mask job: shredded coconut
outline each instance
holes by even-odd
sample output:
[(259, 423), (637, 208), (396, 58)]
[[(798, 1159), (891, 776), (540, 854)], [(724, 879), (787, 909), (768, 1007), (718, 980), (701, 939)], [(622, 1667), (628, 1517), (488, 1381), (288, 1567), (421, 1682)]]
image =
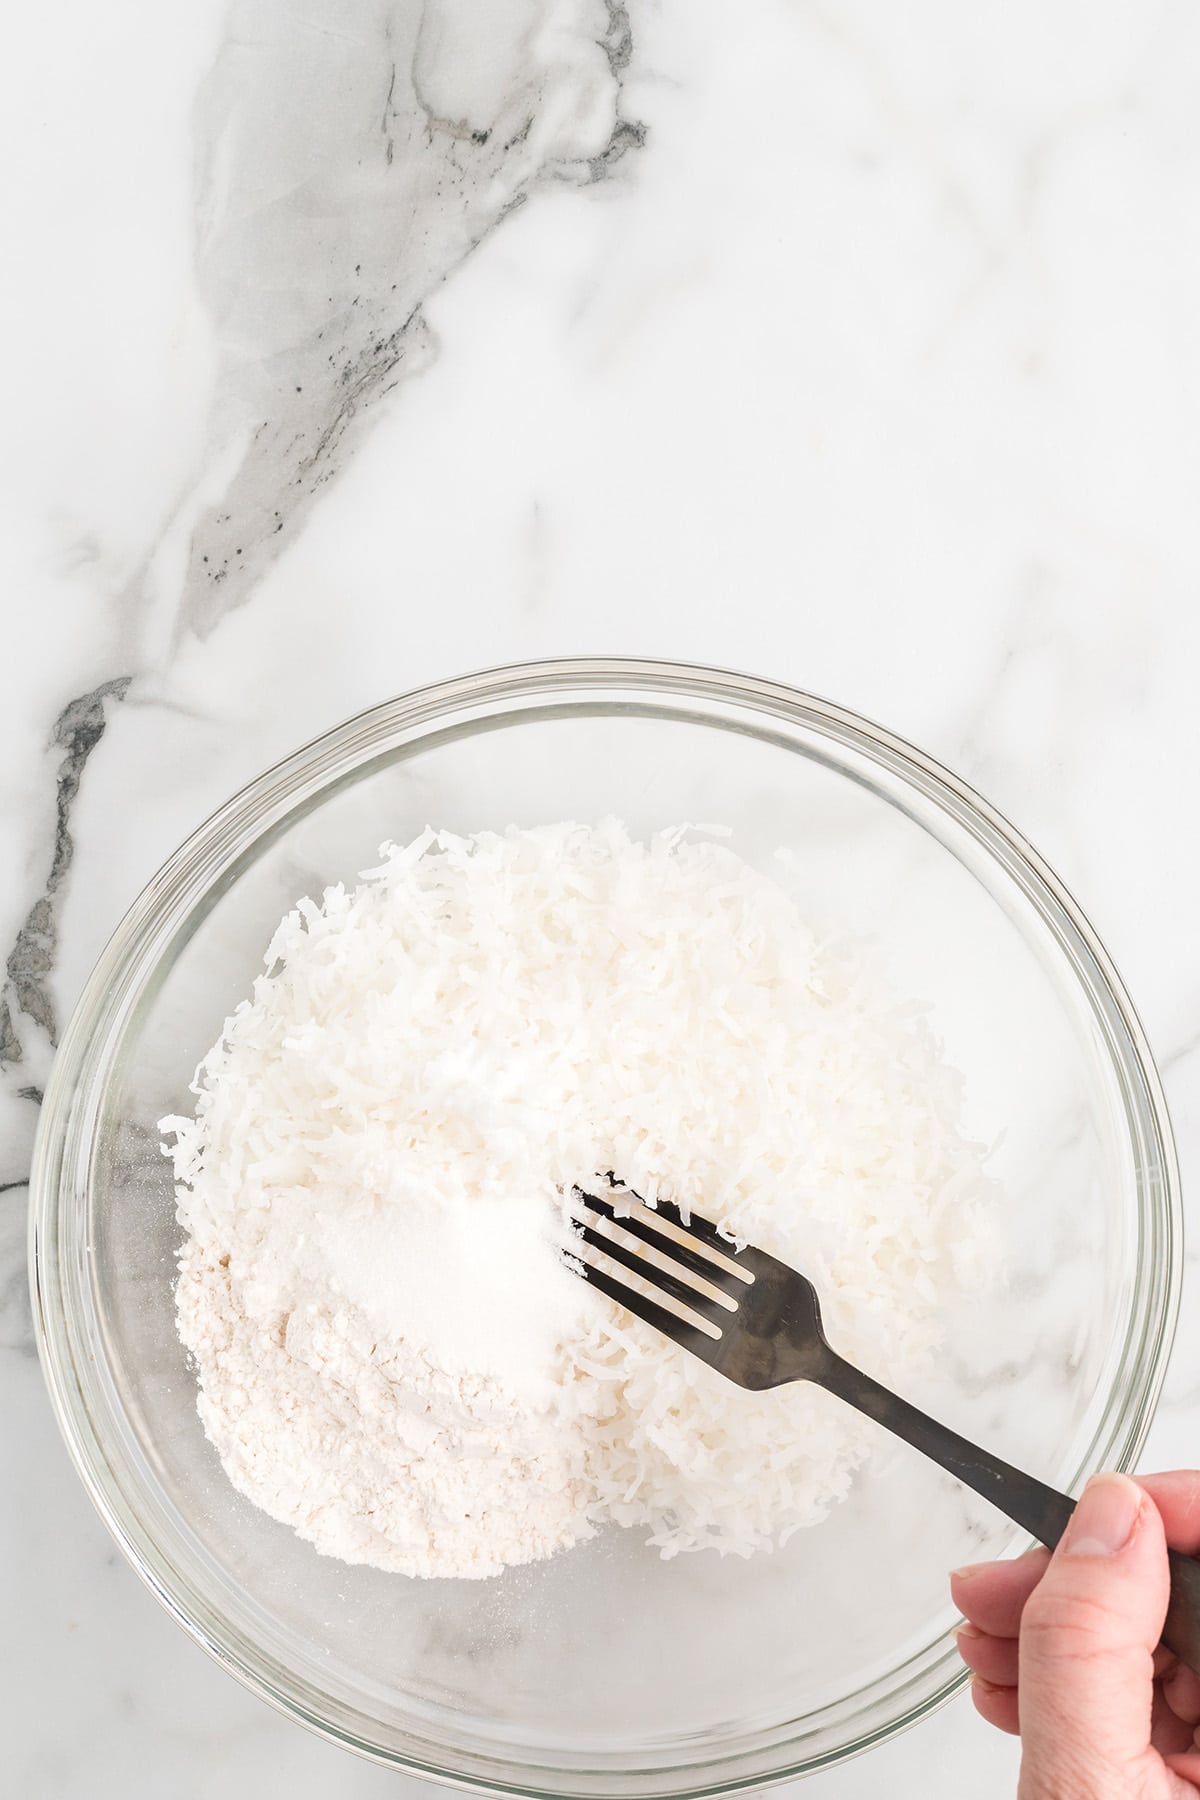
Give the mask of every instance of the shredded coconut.
[(612, 1169), (648, 1200), (671, 1199), (804, 1270), (821, 1292), (829, 1335), (845, 1354), (901, 1383), (939, 1343), (939, 1306), (980, 1278), (992, 1245), (982, 1151), (959, 1132), (960, 1086), (917, 1009), (890, 998), (861, 948), (817, 937), (782, 889), (722, 846), (677, 827), (639, 844), (611, 820), (460, 838), (430, 830), (345, 888), (302, 902), (279, 925), (256, 983), (197, 1072), (195, 1117), (168, 1119), (184, 1242), (177, 1299), (180, 1335), (197, 1362), (202, 1423), (239, 1491), (328, 1554), (417, 1576), (486, 1576), (576, 1543), (607, 1521), (642, 1528), (664, 1555), (708, 1546), (748, 1555), (824, 1518), (870, 1450), (871, 1426), (812, 1386), (744, 1393), (579, 1282), (560, 1259), (562, 1195)]

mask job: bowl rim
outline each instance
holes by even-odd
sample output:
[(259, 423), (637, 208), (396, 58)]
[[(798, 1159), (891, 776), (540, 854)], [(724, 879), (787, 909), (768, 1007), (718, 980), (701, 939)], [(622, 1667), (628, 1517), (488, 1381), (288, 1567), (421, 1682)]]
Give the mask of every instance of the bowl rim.
[[(306, 1704), (298, 1681), (278, 1682), (237, 1643), (222, 1640), (219, 1619), (203, 1620), (186, 1578), (159, 1553), (152, 1532), (122, 1495), (112, 1451), (89, 1410), (85, 1367), (92, 1353), (65, 1301), (63, 1243), (72, 1199), (62, 1191), (67, 1147), (86, 1125), (87, 1049), (129, 1009), (218, 874), (234, 878), (241, 844), (246, 858), (319, 796), (368, 773), (394, 756), (384, 743), (428, 743), (436, 726), (474, 707), (461, 731), (478, 730), (485, 719), (528, 718), (538, 696), (557, 714), (573, 691), (597, 701), (622, 693), (671, 701), (669, 717), (689, 717), (680, 701), (737, 708), (822, 731), (898, 775), (966, 827), (1025, 893), (1052, 928), (1086, 988), (1076, 948), (1114, 1013), (1123, 1043), (1107, 1053), (1139, 1090), (1161, 1180), (1139, 1184), (1139, 1234), (1150, 1219), (1158, 1234), (1155, 1266), (1129, 1316), (1142, 1324), (1140, 1381), (1121, 1411), (1121, 1440), (1112, 1466), (1131, 1469), (1147, 1435), (1169, 1361), (1181, 1292), (1183, 1216), (1178, 1161), (1163, 1088), (1144, 1030), (1113, 961), (1073, 895), (1020, 831), (969, 784), (916, 745), (848, 708), (782, 683), (699, 664), (638, 657), (585, 656), (500, 665), (420, 686), (350, 716), (273, 763), (212, 812), (165, 862), (128, 909), (95, 964), (65, 1031), (47, 1085), (36, 1137), (30, 1187), (29, 1274), (39, 1358), (58, 1426), (89, 1498), (138, 1575), (194, 1641), (259, 1697), (328, 1741), (425, 1780), (483, 1794), (537, 1795), (540, 1800), (594, 1800), (626, 1793), (682, 1800), (761, 1789), (846, 1761), (912, 1726), (947, 1703), (969, 1678), (951, 1653), (941, 1657), (939, 1680), (882, 1724), (828, 1751), (795, 1759), (798, 1737), (772, 1744), (764, 1754), (785, 1758), (772, 1768), (730, 1772), (731, 1752), (653, 1772), (627, 1767), (584, 1779), (580, 1770), (529, 1768), (525, 1779), (487, 1778), (393, 1752), (332, 1724)], [(651, 1780), (633, 1789), (622, 1784), (636, 1774)], [(532, 1774), (556, 1779), (530, 1786)]]

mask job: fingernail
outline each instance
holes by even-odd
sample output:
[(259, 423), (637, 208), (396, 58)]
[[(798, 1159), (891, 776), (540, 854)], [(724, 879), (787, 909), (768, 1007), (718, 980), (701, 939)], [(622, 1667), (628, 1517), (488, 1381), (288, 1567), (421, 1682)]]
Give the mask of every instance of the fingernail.
[(1142, 1504), (1142, 1491), (1125, 1476), (1105, 1473), (1090, 1480), (1069, 1522), (1064, 1543), (1064, 1554), (1072, 1555), (1110, 1556), (1124, 1549), (1132, 1535)]
[(989, 1563), (981, 1563), (976, 1565), (968, 1565), (952, 1570), (950, 1579), (958, 1581), (969, 1581), (985, 1570), (993, 1566)]
[(976, 1628), (969, 1624), (965, 1624), (955, 1630), (953, 1634), (956, 1640), (963, 1639), (980, 1639), (983, 1634)]
[(977, 1674), (973, 1674), (971, 1678), (971, 1688), (988, 1695), (994, 1695), (1004, 1691), (1000, 1685), (986, 1680)]

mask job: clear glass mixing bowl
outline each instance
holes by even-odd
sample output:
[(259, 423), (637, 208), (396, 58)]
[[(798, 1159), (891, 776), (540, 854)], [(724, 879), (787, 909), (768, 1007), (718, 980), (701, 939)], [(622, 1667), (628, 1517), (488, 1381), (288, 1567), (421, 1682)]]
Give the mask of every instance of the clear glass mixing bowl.
[[(638, 834), (686, 819), (731, 825), (734, 849), (789, 881), (802, 908), (877, 939), (898, 991), (922, 999), (966, 1084), (967, 1128), (996, 1145), (992, 1166), (1004, 1189), (1004, 1269), (993, 1293), (947, 1316), (945, 1351), (913, 1399), (1045, 1479), (1074, 1490), (1096, 1466), (1131, 1467), (1144, 1440), (1170, 1348), (1181, 1271), (1178, 1178), (1163, 1097), (1140, 1026), (1104, 949), (1053, 873), (988, 804), (918, 751), (850, 713), (770, 682), (670, 664), (606, 660), (548, 663), (462, 678), (383, 704), (297, 752), (230, 801), (177, 853), (136, 902), (100, 960), (65, 1036), (46, 1098), (35, 1164), (32, 1266), (43, 1363), (62, 1429), (92, 1498), (136, 1569), (191, 1634), (260, 1695), (323, 1734), (379, 1761), (480, 1790), (563, 1796), (656, 1796), (727, 1792), (801, 1774), (860, 1751), (937, 1707), (963, 1679), (951, 1646), (946, 1573), (955, 1564), (1023, 1547), (1019, 1532), (909, 1450), (883, 1441), (847, 1503), (780, 1553), (745, 1561), (703, 1553), (663, 1563), (627, 1531), (489, 1582), (416, 1582), (326, 1560), (231, 1489), (197, 1420), (194, 1382), (174, 1328), (172, 1276), (179, 1231), (156, 1119), (185, 1107), (193, 1068), (251, 982), (276, 922), (295, 899), (371, 864), (382, 839), (406, 839), (429, 822), (461, 832), (617, 814)], [(779, 845), (799, 853), (789, 873), (770, 860)]]

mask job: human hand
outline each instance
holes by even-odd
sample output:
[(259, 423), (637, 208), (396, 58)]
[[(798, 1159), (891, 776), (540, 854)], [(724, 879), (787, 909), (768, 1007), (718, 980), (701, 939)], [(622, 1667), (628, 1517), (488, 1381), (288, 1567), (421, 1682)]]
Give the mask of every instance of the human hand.
[(974, 1705), (986, 1721), (1023, 1739), (1018, 1800), (1195, 1800), (1200, 1790), (1200, 1677), (1158, 1646), (1170, 1589), (1166, 1544), (1190, 1554), (1200, 1553), (1200, 1472), (1179, 1472), (1139, 1478), (1103, 1474), (1090, 1481), (1054, 1554), (1038, 1549), (1019, 1559), (957, 1570), (950, 1580), (953, 1599), (968, 1621), (957, 1637), (961, 1655), (972, 1672)]

